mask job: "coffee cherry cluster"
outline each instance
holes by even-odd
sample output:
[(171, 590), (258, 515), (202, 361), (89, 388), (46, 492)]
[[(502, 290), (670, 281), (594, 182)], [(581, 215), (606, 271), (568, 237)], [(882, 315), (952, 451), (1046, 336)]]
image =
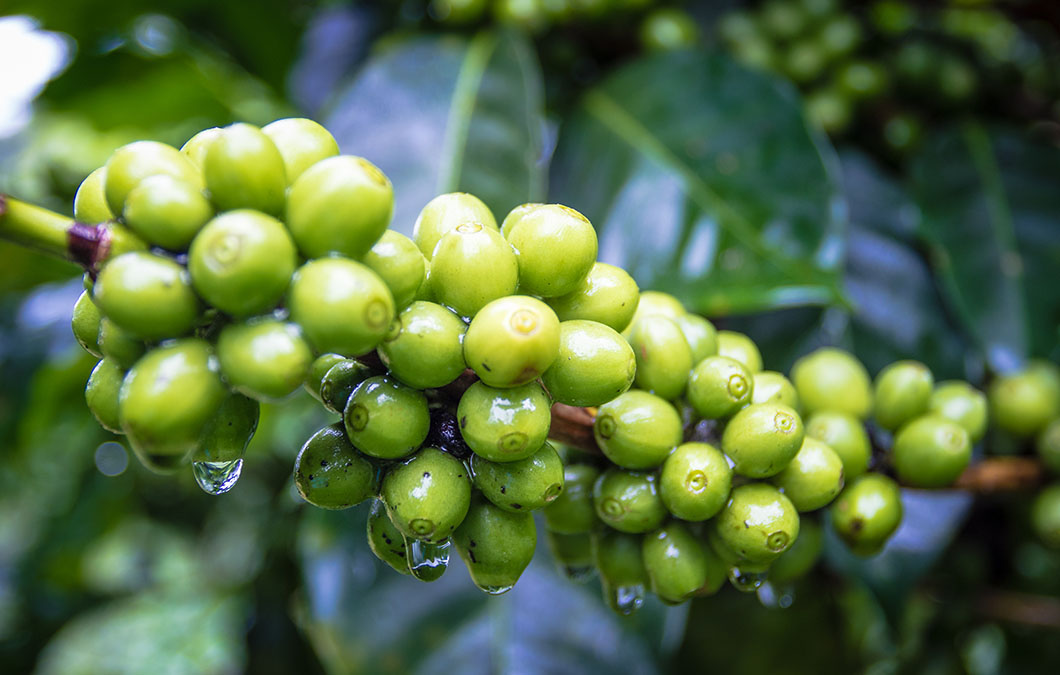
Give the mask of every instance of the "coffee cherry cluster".
[(684, 9), (653, 0), (431, 0), (426, 13), (435, 21), (447, 26), (468, 26), (489, 18), (498, 23), (515, 26), (534, 34), (538, 34), (553, 29), (587, 25), (598, 29), (601, 23), (636, 25), (639, 20), (639, 35), (642, 46), (650, 50), (677, 49), (693, 45), (699, 40), (699, 30), (694, 20)]
[[(608, 603), (621, 614), (635, 611), (649, 589), (669, 604), (716, 592), (726, 579), (744, 591), (792, 579), (811, 567), (821, 547), (821, 528), (812, 514), (830, 505), (830, 526), (857, 554), (875, 554), (895, 531), (903, 515), (898, 485), (946, 487), (960, 475), (988, 424), (987, 397), (963, 382), (936, 383), (924, 364), (905, 360), (884, 368), (873, 383), (863, 365), (847, 352), (824, 347), (797, 361), (789, 377), (764, 369), (759, 349), (746, 335), (717, 329), (666, 293), (640, 290), (625, 270), (597, 261), (597, 234), (587, 218), (565, 205), (518, 205), (499, 224), (486, 204), (468, 193), (443, 194), (422, 207), (410, 238), (388, 228), (394, 201), (389, 179), (365, 159), (341, 154), (329, 132), (308, 119), (285, 119), (260, 128), (242, 124), (200, 132), (181, 148), (141, 141), (121, 148), (83, 182), (74, 203), (77, 219), (130, 229), (145, 244), (107, 259), (73, 309), (73, 331), (84, 348), (101, 359), (85, 387), (88, 406), (106, 429), (122, 435), (146, 466), (164, 472), (190, 463), (201, 486), (215, 495), (234, 486), (263, 402), (282, 401), (303, 387), (340, 420), (317, 431), (298, 452), (293, 483), (307, 503), (337, 510), (371, 501), (366, 537), (375, 555), (399, 572), (430, 582), (444, 573), (454, 544), (477, 586), (492, 594), (511, 589), (532, 558), (537, 539), (533, 510), (541, 510), (555, 559), (575, 579), (599, 573)], [(1036, 436), (1044, 458), (1056, 466), (1060, 378), (1055, 366), (1041, 362), (993, 383), (990, 405), (999, 428), (1020, 436)], [(552, 428), (554, 418), (581, 415), (583, 437)], [(1055, 527), (1055, 489), (1041, 497)]]
[(1023, 370), (997, 378), (992, 384), (988, 392), (990, 408), (996, 428), (1018, 442), (1031, 445), (1047, 472), (1053, 476), (1054, 481), (1036, 494), (1031, 507), (1031, 524), (1040, 541), (1053, 548), (1060, 548), (1060, 483), (1055, 480), (1060, 474), (1060, 370), (1052, 363), (1040, 360), (1031, 362)]
[(790, 79), (805, 92), (806, 114), (831, 134), (842, 134), (856, 123), (870, 128), (894, 152), (906, 152), (918, 143), (925, 120), (977, 107), (996, 115), (996, 100), (1026, 101), (1013, 115), (1054, 117), (1048, 102), (1055, 98), (1055, 81), (1047, 75), (1053, 47), (1035, 43), (1038, 27), (1023, 27), (1008, 17), (1006, 9), (988, 2), (911, 3), (906, 0), (877, 0), (871, 3), (851, 3), (838, 0), (767, 0), (752, 8), (728, 12), (718, 23), (719, 36), (737, 59), (752, 67), (772, 71)]

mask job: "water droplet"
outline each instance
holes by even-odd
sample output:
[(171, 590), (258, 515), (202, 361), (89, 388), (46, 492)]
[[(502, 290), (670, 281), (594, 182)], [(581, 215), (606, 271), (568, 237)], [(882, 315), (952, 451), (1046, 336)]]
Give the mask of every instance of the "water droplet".
[(795, 597), (794, 587), (789, 584), (784, 584), (778, 585), (767, 581), (759, 587), (757, 593), (760, 603), (767, 608), (780, 609), (787, 609), (793, 604)]
[(635, 585), (611, 587), (605, 584), (604, 590), (605, 594), (605, 598), (612, 609), (623, 616), (628, 616), (639, 610), (643, 604), (645, 596), (645, 589), (643, 585)]
[(514, 584), (510, 585), (497, 585), (493, 586), (489, 585), (477, 585), (479, 589), (490, 595), (501, 595), (511, 590), (514, 586)]
[(560, 571), (566, 578), (576, 583), (585, 583), (595, 575), (596, 571), (595, 566), (591, 565), (578, 566), (576, 565), (560, 565)]
[(192, 463), (193, 474), (199, 486), (207, 493), (213, 495), (220, 495), (232, 489), (240, 477), (243, 464), (243, 458), (230, 461), (216, 462), (201, 461)]
[(736, 567), (732, 567), (729, 571), (729, 581), (736, 589), (742, 592), (753, 592), (759, 589), (765, 581), (767, 577), (767, 573), (763, 572), (757, 573), (743, 571)]
[(411, 574), (418, 579), (425, 582), (431, 582), (441, 577), (446, 570), (449, 562), (451, 543), (448, 539), (440, 543), (431, 543), (413, 539), (408, 539), (408, 563)]

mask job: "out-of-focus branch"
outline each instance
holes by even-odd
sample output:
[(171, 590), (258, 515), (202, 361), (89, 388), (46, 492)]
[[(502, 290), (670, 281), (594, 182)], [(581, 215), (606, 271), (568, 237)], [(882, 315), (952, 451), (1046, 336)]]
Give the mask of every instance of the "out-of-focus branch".
[(1060, 598), (1004, 590), (992, 589), (980, 594), (976, 601), (975, 608), (978, 613), (991, 619), (1060, 631)]

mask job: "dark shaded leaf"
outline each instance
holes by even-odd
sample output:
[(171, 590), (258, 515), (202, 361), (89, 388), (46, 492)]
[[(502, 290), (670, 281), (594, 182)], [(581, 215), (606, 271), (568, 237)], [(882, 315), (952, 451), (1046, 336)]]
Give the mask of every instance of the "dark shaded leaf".
[(485, 201), (500, 219), (515, 205), (543, 198), (545, 169), (542, 159), (543, 105), (539, 67), (531, 47), (516, 34), (484, 32), (469, 41), (454, 37), (418, 38), (390, 42), (371, 57), (352, 84), (337, 99), (324, 124), (333, 132), (343, 152), (362, 155), (380, 167), (393, 181), (395, 193), (394, 229), (410, 235), (418, 211), (435, 195), (455, 191), (471, 192)]
[(629, 269), (642, 286), (673, 291), (691, 307), (712, 316), (779, 307), (826, 304), (838, 300), (837, 278), (842, 256), (843, 205), (836, 181), (831, 151), (804, 123), (799, 102), (791, 90), (762, 75), (745, 70), (718, 53), (686, 52), (645, 57), (622, 69), (586, 95), (576, 115), (562, 128), (552, 173), (551, 198), (585, 212), (601, 234), (601, 259)]
[(933, 137), (913, 163), (912, 182), (921, 213), (920, 232), (932, 248), (932, 263), (951, 307), (972, 336), (991, 367), (1001, 372), (1017, 367), (1027, 355), (1048, 353), (1057, 343), (1057, 326), (1060, 321), (1060, 284), (1056, 281), (1060, 264), (1060, 214), (1060, 152), (1012, 131), (990, 130), (971, 122)]

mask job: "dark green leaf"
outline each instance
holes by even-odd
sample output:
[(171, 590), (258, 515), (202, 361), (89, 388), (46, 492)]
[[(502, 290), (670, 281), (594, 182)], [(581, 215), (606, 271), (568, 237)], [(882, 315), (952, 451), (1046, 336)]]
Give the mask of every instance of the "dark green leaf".
[(455, 191), (471, 192), (485, 201), (500, 219), (516, 204), (542, 199), (546, 172), (542, 160), (543, 105), (539, 67), (532, 49), (516, 34), (485, 32), (468, 41), (456, 37), (418, 38), (390, 42), (371, 57), (352, 84), (338, 98), (325, 123), (336, 137), (343, 152), (364, 156), (381, 168), (393, 181), (396, 201), (392, 227), (409, 235), (419, 210), (435, 195)]
[(241, 671), (246, 658), (241, 638), (244, 620), (242, 607), (234, 600), (223, 595), (184, 593), (145, 593), (83, 614), (66, 625), (44, 650), (36, 672), (45, 675), (53, 674), (72, 675), (163, 673), (170, 675), (220, 675)]
[(305, 581), (305, 598), (299, 611), (300, 623), (330, 672), (393, 672), (482, 674), (514, 671), (560, 673), (603, 672), (656, 673), (656, 657), (679, 642), (685, 614), (683, 608), (665, 608), (652, 597), (634, 620), (619, 620), (596, 595), (597, 585), (582, 587), (560, 578), (553, 569), (550, 554), (540, 540), (536, 557), (515, 587), (505, 595), (492, 597), (476, 589), (454, 549), (448, 571), (438, 580), (427, 584), (397, 573), (375, 559), (364, 539), (366, 505), (343, 512), (307, 511), (299, 535), (299, 550)]
[(1017, 366), (1027, 355), (1048, 353), (1057, 343), (1056, 327), (1060, 319), (1060, 285), (1056, 282), (1060, 263), (1060, 152), (1013, 132), (987, 129), (969, 122), (933, 137), (913, 163), (912, 179), (921, 214), (920, 231), (932, 248), (932, 262), (951, 306), (993, 368), (1002, 372)]
[(833, 156), (822, 139), (810, 132), (802, 117), (800, 103), (791, 90), (758, 73), (749, 72), (717, 53), (683, 52), (646, 57), (622, 69), (586, 95), (578, 111), (561, 132), (552, 174), (551, 198), (585, 212), (601, 234), (601, 259), (626, 267), (642, 286), (670, 290), (703, 314), (718, 315), (779, 307), (826, 304), (838, 300), (837, 278), (842, 259), (843, 206), (835, 177)]

